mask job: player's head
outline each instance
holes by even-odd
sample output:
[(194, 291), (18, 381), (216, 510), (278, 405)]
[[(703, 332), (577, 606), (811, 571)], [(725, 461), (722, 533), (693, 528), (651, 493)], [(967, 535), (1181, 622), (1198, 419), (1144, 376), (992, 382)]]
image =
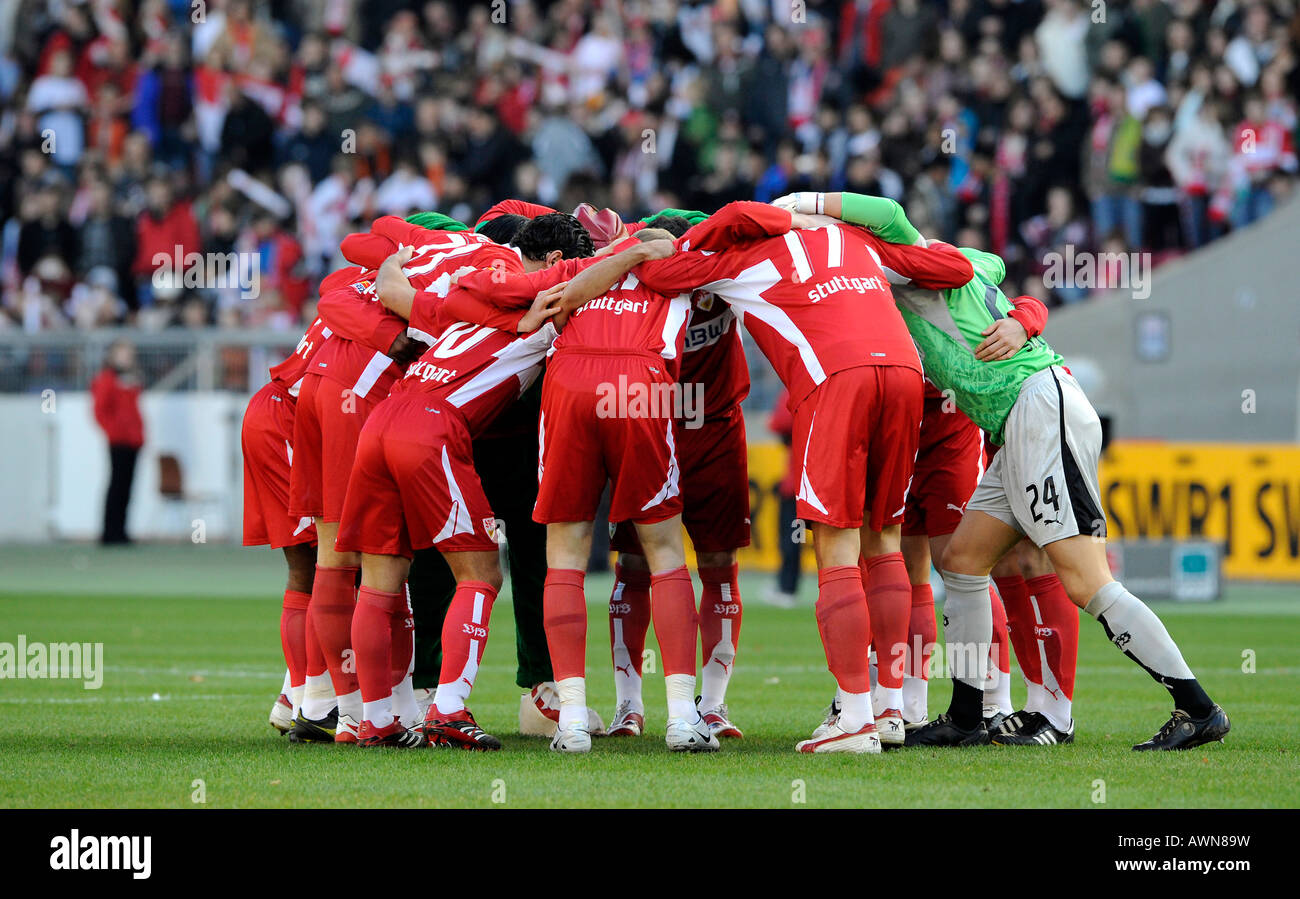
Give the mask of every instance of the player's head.
[(646, 222), (645, 229), (658, 229), (668, 232), (672, 238), (681, 237), (691, 226), (689, 221), (682, 216), (666, 214), (661, 214)]
[(530, 221), (528, 217), (516, 214), (503, 214), (486, 222), (477, 229), (477, 233), (482, 235), (498, 244), (503, 244), (511, 243), (520, 230)]
[(658, 227), (645, 227), (636, 232), (633, 237), (641, 242), (648, 242), (653, 240), (662, 239), (672, 240), (677, 236), (667, 229)]
[(565, 213), (551, 213), (534, 218), (521, 228), (511, 242), (522, 253), (525, 269), (533, 271), (550, 267), (563, 259), (592, 257), (595, 252), (593, 241), (576, 217)]

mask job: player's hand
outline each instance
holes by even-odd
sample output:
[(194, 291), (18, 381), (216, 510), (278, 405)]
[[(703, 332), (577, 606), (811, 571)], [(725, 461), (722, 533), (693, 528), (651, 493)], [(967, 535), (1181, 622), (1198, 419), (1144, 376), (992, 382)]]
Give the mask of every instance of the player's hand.
[(379, 269), (376, 278), (376, 296), (384, 306), (407, 317), (411, 298), (414, 292), (401, 268), (413, 257), (414, 247), (402, 247), (384, 260)]
[(561, 311), (561, 299), (564, 287), (568, 282), (564, 282), (545, 289), (537, 294), (529, 310), (520, 319), (517, 326), (518, 333), (528, 333), (540, 328), (545, 322)]
[(981, 332), (986, 337), (975, 350), (975, 356), (978, 360), (986, 362), (1009, 359), (1024, 346), (1028, 339), (1028, 335), (1024, 326), (1013, 318), (1007, 317), (998, 320)]
[(647, 261), (665, 259), (675, 254), (676, 248), (674, 241), (666, 239), (657, 239), (644, 242), (639, 245), (643, 254), (643, 258)]
[(812, 215), (818, 212), (820, 194), (816, 192), (804, 191), (784, 195), (772, 200), (770, 204), (797, 214)]
[(804, 229), (817, 229), (822, 225), (810, 216), (802, 213), (791, 212), (791, 230)]
[(405, 332), (397, 336), (387, 352), (388, 356), (401, 366), (405, 366), (419, 358), (428, 348), (424, 343), (409, 337)]

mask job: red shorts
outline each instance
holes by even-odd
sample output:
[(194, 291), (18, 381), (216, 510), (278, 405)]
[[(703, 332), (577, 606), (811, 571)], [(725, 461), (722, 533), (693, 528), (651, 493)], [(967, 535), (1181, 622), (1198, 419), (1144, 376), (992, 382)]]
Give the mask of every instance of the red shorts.
[(268, 545), (273, 548), (316, 543), (316, 533), (310, 517), (291, 516), (288, 511), (290, 472), (293, 450), (295, 400), (286, 390), (270, 382), (250, 398), (242, 424), (241, 433), (244, 479), (243, 545)]
[(793, 457), (800, 460), (800, 476), (796, 511), (801, 519), (841, 528), (859, 528), (866, 521), (873, 531), (901, 523), (918, 443), (923, 402), (923, 380), (920, 372), (901, 366), (861, 366), (832, 373), (794, 411)]
[(436, 547), (440, 552), (497, 550), (495, 519), (473, 464), (472, 442), (467, 425), (457, 409), (421, 392), (408, 392), (393, 396), (379, 404), (361, 431), (336, 542), (337, 551), (412, 557), (414, 550)]
[[(684, 524), (696, 552), (729, 552), (750, 544), (750, 496), (747, 465), (747, 451), (744, 416), (738, 404), (726, 414), (705, 420), (700, 428), (690, 428), (680, 421), (675, 432), (681, 477)], [(634, 528), (624, 523), (615, 527), (611, 536), (611, 548), (619, 552), (643, 554)]]
[(965, 505), (974, 491), (985, 469), (982, 432), (968, 417), (954, 407), (944, 408), (945, 398), (926, 398), (917, 456), (911, 486), (908, 492), (902, 531), (903, 535), (936, 537), (953, 533), (961, 519)]
[(609, 520), (652, 523), (668, 519), (682, 511), (672, 414), (675, 383), (660, 357), (645, 355), (582, 353), (569, 351), (555, 355), (548, 366), (543, 386), (539, 432), (540, 455), (539, 492), (532, 518), (539, 523), (594, 521), (606, 481), (612, 481)]
[(360, 434), (367, 419), (382, 398), (359, 397), (353, 390), (314, 372), (309, 372), (303, 377), (298, 400), (293, 442), (295, 455), (290, 478), (289, 511), (296, 516), (311, 516), (327, 522), (339, 522)]

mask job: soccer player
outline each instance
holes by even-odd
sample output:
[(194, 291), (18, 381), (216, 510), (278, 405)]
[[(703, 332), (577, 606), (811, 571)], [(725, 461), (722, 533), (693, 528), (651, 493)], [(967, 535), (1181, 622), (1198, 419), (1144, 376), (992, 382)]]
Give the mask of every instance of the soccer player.
[[(439, 335), (423, 358), (410, 368), (400, 390), (379, 409), (361, 437), (339, 538), (339, 548), (362, 552), (362, 587), (353, 633), (365, 710), (358, 742), (366, 746), (418, 747), (422, 740), (393, 716), (387, 681), (390, 621), (403, 600), (400, 590), (413, 549), (436, 545), (457, 577), (457, 591), (442, 630), (443, 662), (438, 688), (420, 729), (432, 744), (469, 749), (500, 749), (500, 741), (480, 729), (466, 705), (487, 639), (491, 608), (501, 581), (492, 513), (473, 467), (471, 441), (533, 381), (555, 334), (549, 325), (517, 338), (513, 329), (535, 330), (560, 307), (548, 307), (549, 299), (569, 300), (574, 307), (600, 293), (635, 264), (655, 255), (644, 251), (581, 264), (575, 259), (553, 271), (542, 272), (552, 260), (526, 262), (528, 271), (511, 272), (509, 265), (462, 274), (456, 289), (415, 290), (408, 279), (412, 269), (409, 246), (384, 264), (377, 287), (384, 302), (411, 317), (412, 328)], [(502, 298), (534, 296), (533, 307), (523, 319), (497, 312), (482, 295)], [(481, 317), (484, 307), (496, 316), (483, 325), (461, 319)], [(480, 309), (464, 317), (464, 303), (476, 301)], [(508, 329), (496, 329), (504, 317)]]
[[(653, 289), (667, 294), (695, 288), (711, 291), (732, 305), (790, 392), (795, 421), (794, 449), (802, 465), (798, 503), (799, 517), (812, 522), (819, 569), (818, 623), (829, 667), (842, 694), (837, 721), (797, 747), (803, 753), (881, 751), (873, 713), (867, 659), (873, 624), (858, 558), (880, 559), (870, 587), (884, 609), (878, 642), (891, 656), (905, 653), (911, 599), (905, 567), (897, 554), (903, 502), (915, 451), (921, 414), (922, 384), (920, 359), (895, 306), (882, 265), (925, 283), (970, 277), (970, 263), (956, 251), (891, 245), (858, 228), (835, 223), (808, 230), (790, 231), (791, 211), (741, 202), (756, 221), (768, 223), (773, 236), (714, 249), (693, 242), (690, 231), (679, 241), (682, 251), (669, 259), (640, 266), (636, 274)], [(887, 226), (897, 206), (881, 202), (874, 211)], [(891, 708), (889, 717), (902, 729), (901, 708)]]
[[(739, 586), (736, 551), (750, 542), (749, 491), (745, 430), (741, 403), (748, 393), (750, 381), (736, 317), (730, 306), (707, 291), (692, 292), (690, 314), (685, 333), (678, 377), (684, 409), (690, 399), (689, 417), (679, 416), (675, 433), (682, 497), (682, 519), (695, 550), (702, 589), (699, 611), (701, 654), (699, 710), (711, 730), (718, 738), (742, 738), (743, 732), (729, 720), (726, 693), (738, 651), (743, 605)], [(608, 732), (612, 736), (638, 736), (643, 728), (642, 659), (650, 615), (650, 569), (633, 527), (620, 521), (614, 529), (610, 547), (619, 552), (615, 583), (609, 604), (611, 651), (616, 690), (616, 714)], [(707, 217), (703, 213), (669, 210), (647, 220), (647, 226), (664, 228), (677, 237)]]
[[(283, 551), (289, 574), (283, 596), (280, 626), (282, 648), (288, 671), (287, 688), (282, 690), (271, 711), (270, 724), (283, 734), (288, 733), (301, 703), (308, 673), (306, 620), (314, 573), (316, 532), (310, 518), (294, 518), (288, 511), (294, 416), (300, 383), (311, 359), (331, 334), (318, 317), (305, 333), (290, 356), (270, 369), (270, 380), (250, 398), (240, 429), (244, 479), (243, 546), (267, 545)], [(314, 673), (318, 683), (324, 672), (323, 658)]]
[[(991, 739), (982, 717), (984, 665), (980, 646), (992, 627), (988, 590), (992, 567), (1025, 536), (1046, 552), (1071, 601), (1100, 622), (1110, 640), (1170, 693), (1176, 708), (1155, 736), (1133, 747), (1139, 751), (1185, 749), (1223, 738), (1230, 729), (1229, 719), (1198, 682), (1159, 618), (1110, 574), (1105, 551), (1106, 520), (1101, 511), (1097, 467), (1102, 431), (1096, 413), (1062, 360), (1041, 337), (1034, 337), (1009, 359), (981, 362), (973, 354), (988, 327), (1011, 312), (1011, 304), (998, 287), (1005, 275), (1004, 263), (996, 256), (966, 248), (976, 273), (964, 285), (938, 292), (907, 290), (900, 293), (900, 307), (936, 386), (953, 392), (959, 406), (1002, 447), (982, 478), (939, 563), (946, 590), (945, 623), (954, 694), (948, 712), (910, 735), (909, 745), (960, 746), (987, 744)], [(1017, 733), (1038, 743), (1063, 741), (1068, 735), (1043, 716), (1032, 733), (1022, 727)], [(842, 198), (827, 194), (821, 201), (828, 214), (852, 217), (848, 193)]]

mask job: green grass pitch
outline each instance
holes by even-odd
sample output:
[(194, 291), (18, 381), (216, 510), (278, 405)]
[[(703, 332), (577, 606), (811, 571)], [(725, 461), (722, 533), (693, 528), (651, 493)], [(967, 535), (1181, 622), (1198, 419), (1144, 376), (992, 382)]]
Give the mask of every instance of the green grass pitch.
[[(71, 680), (0, 680), (0, 807), (771, 807), (1294, 807), (1300, 804), (1294, 700), (1300, 672), (1300, 591), (1292, 586), (1231, 588), (1226, 601), (1203, 605), (1156, 604), (1198, 675), (1234, 721), (1227, 742), (1176, 755), (1132, 753), (1129, 746), (1154, 732), (1171, 710), (1167, 695), (1118, 652), (1086, 616), (1082, 624), (1074, 745), (1041, 749), (907, 750), (869, 757), (798, 756), (792, 747), (817, 724), (831, 693), (811, 606), (816, 581), (805, 578), (803, 606), (786, 611), (756, 601), (767, 577), (746, 574), (741, 587), (748, 599), (739, 656), (729, 698), (734, 719), (748, 735), (707, 756), (670, 755), (662, 742), (664, 686), (658, 674), (646, 678), (648, 734), (637, 740), (598, 740), (587, 758), (550, 754), (545, 741), (516, 736), (519, 690), (513, 685), (513, 619), (506, 592), (494, 611), (491, 638), (472, 703), (480, 724), (505, 740), (503, 752), (401, 751), (290, 745), (265, 720), (283, 673), (277, 630), (282, 565), (271, 552), (211, 545), (103, 550), (85, 547), (1, 548), (0, 641), (103, 642), (105, 682), (94, 692)], [(610, 577), (589, 578), (589, 699), (608, 718), (613, 704), (604, 609)], [(931, 714), (946, 707), (947, 684), (939, 681), (931, 690)], [(1016, 701), (1024, 691), (1014, 672)]]

